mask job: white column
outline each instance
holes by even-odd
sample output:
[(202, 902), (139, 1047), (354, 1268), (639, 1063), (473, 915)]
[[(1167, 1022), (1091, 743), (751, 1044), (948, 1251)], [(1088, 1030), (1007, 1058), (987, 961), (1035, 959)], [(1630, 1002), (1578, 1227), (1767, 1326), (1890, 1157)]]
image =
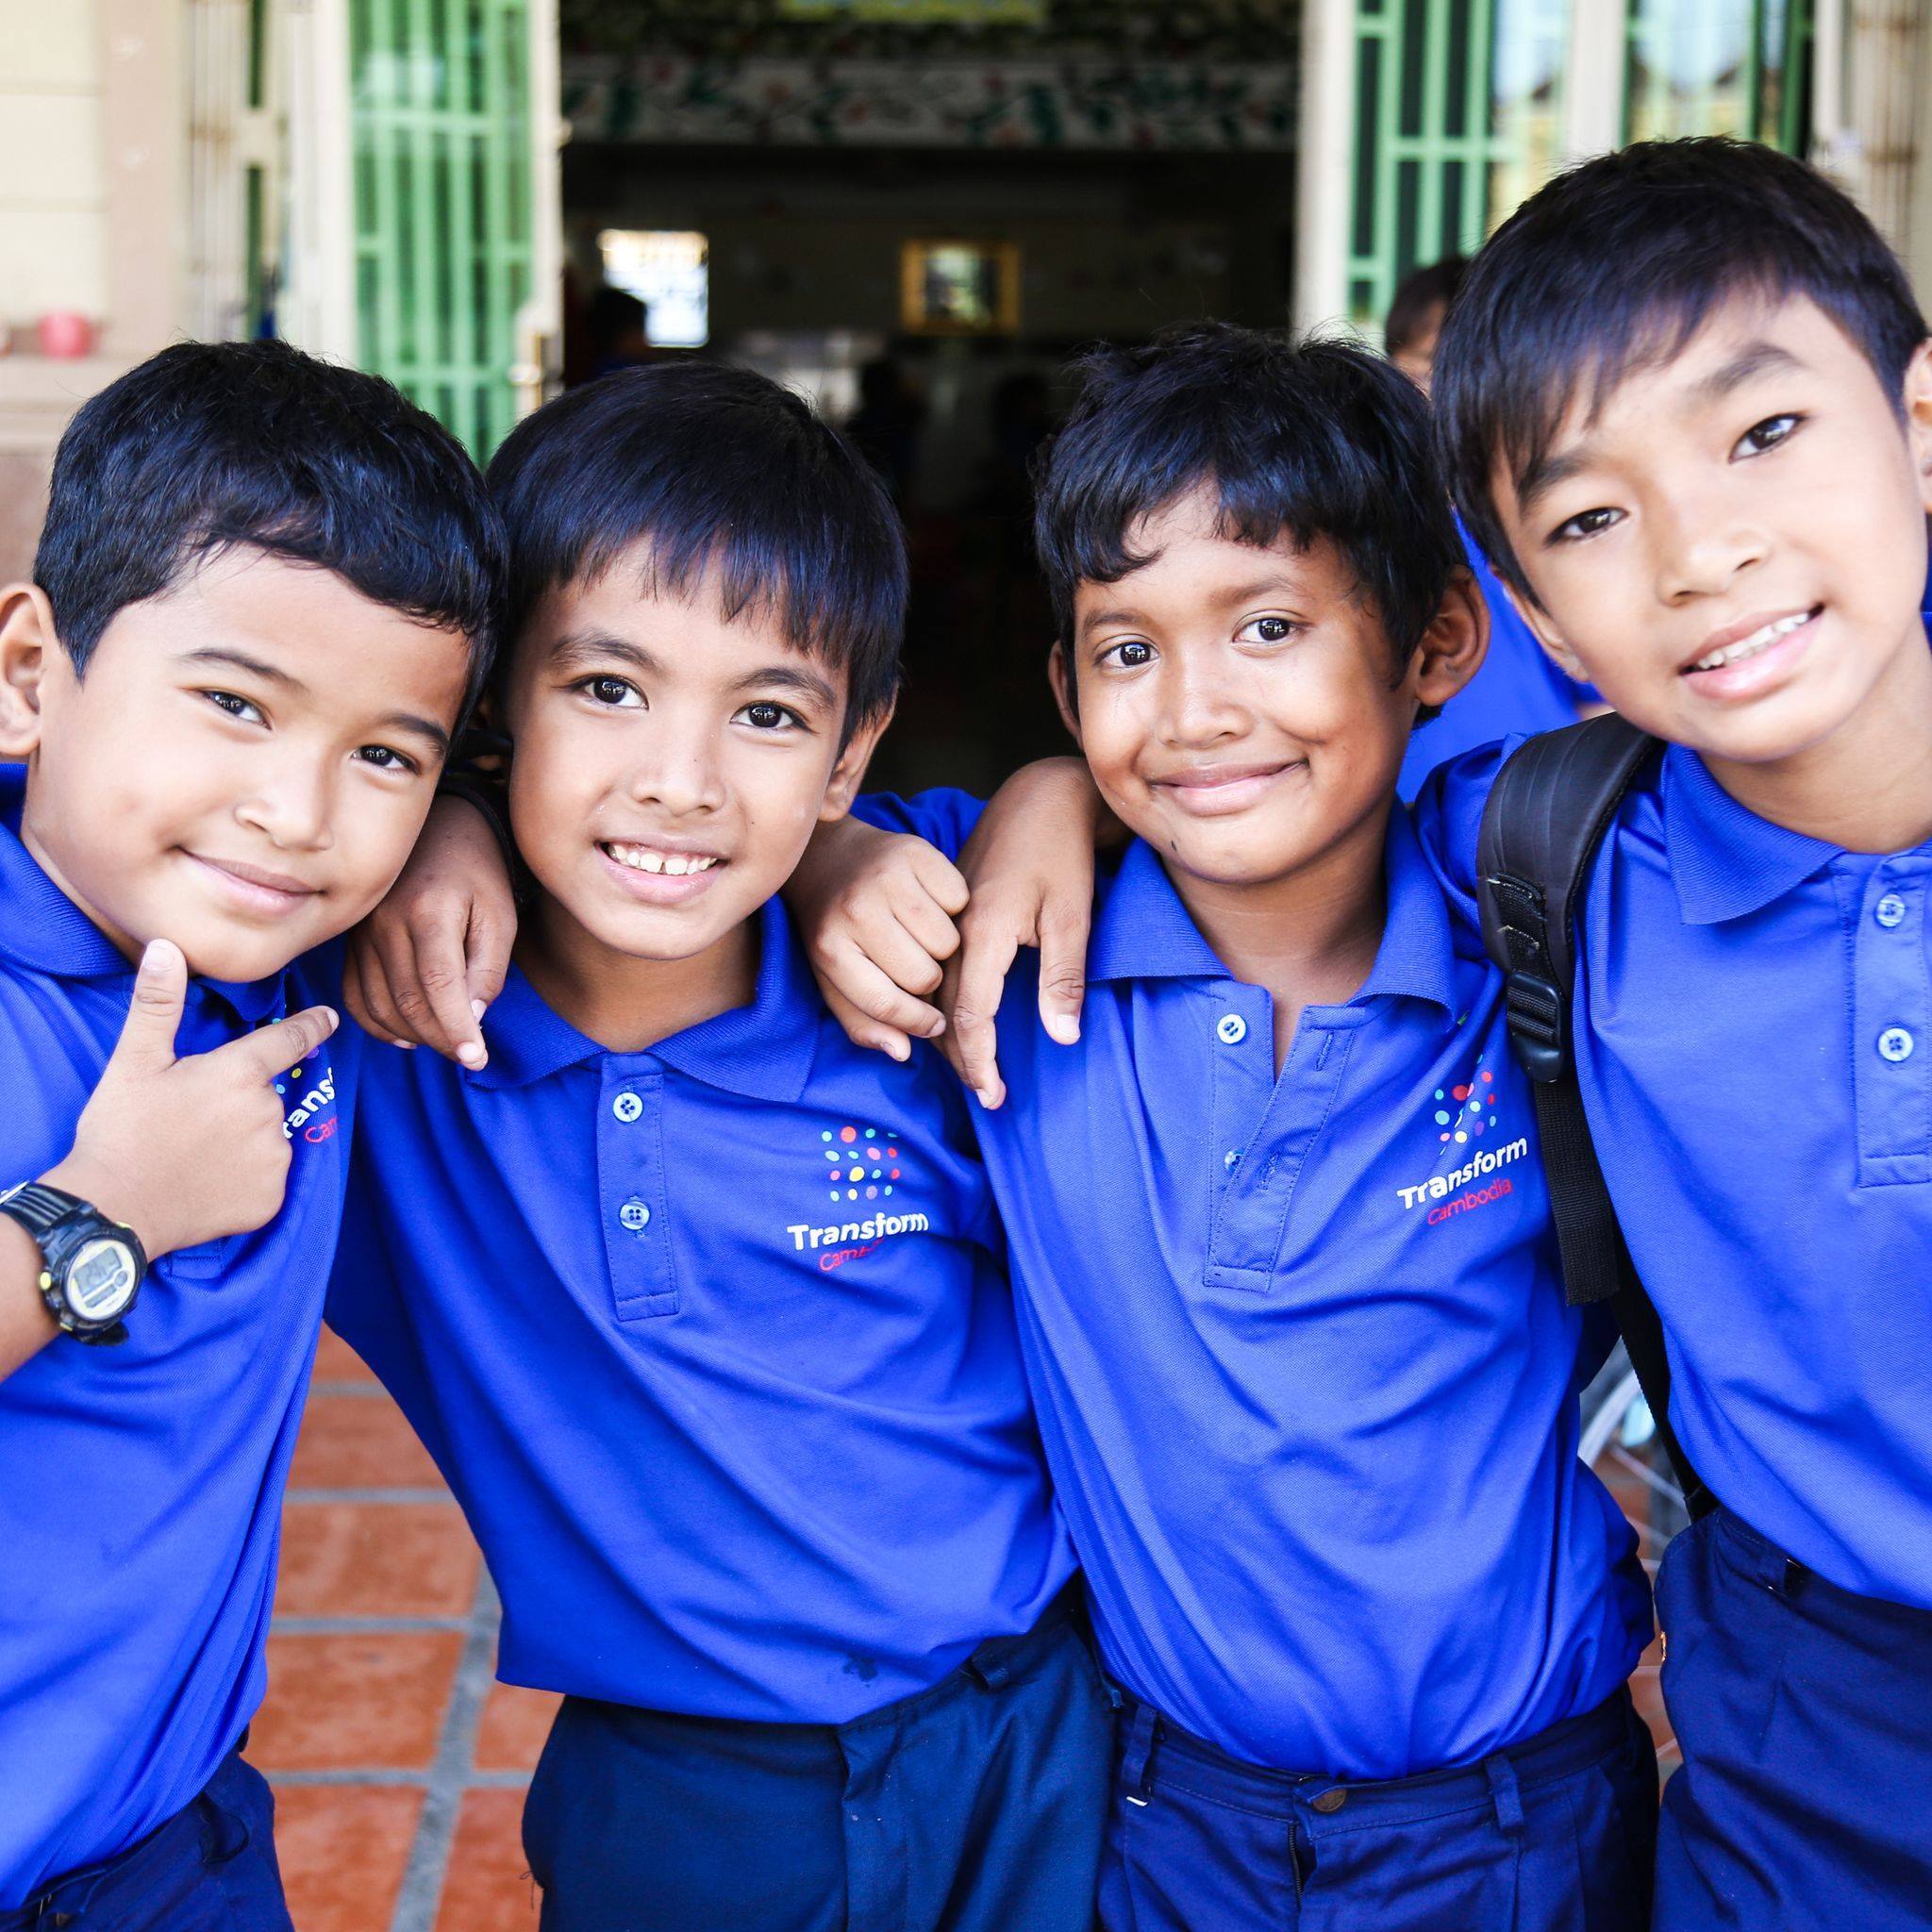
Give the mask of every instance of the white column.
[(353, 130), (347, 0), (283, 0), (276, 42), (281, 94), (287, 108), (288, 182), (285, 261), (288, 274), (278, 310), (279, 334), (311, 351), (349, 364), (357, 361), (359, 349), (356, 298), (357, 267), (352, 174)]
[(1571, 0), (1569, 65), (1565, 78), (1563, 147), (1566, 165), (1615, 149), (1623, 142), (1627, 66), (1628, 0)]
[(1301, 41), (1302, 76), (1298, 143), (1297, 216), (1293, 323), (1301, 332), (1337, 323), (1348, 313), (1347, 273), (1354, 168), (1355, 0), (1305, 0)]

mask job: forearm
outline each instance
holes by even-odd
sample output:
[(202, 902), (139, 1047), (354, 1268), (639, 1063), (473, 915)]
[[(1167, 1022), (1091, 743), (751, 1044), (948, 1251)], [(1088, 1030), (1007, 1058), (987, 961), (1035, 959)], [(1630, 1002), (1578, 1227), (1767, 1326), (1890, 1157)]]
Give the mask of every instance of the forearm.
[(0, 1380), (5, 1380), (59, 1333), (38, 1286), (43, 1261), (38, 1245), (30, 1235), (10, 1218), (0, 1214)]

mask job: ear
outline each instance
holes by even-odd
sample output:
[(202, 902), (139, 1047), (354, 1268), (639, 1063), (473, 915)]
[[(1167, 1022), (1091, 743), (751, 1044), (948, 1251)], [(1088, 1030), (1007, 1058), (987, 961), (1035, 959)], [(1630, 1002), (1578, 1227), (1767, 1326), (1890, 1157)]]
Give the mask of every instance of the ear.
[(1057, 641), (1051, 648), (1048, 658), (1048, 675), (1061, 720), (1076, 744), (1085, 752), (1078, 712), (1074, 675), (1064, 645)]
[(1441, 603), (1417, 648), (1409, 669), (1413, 692), (1420, 705), (1438, 709), (1465, 688), (1480, 669), (1486, 656), (1490, 633), (1490, 615), (1472, 571), (1459, 567), (1453, 571)]
[(42, 589), (31, 583), (14, 583), (0, 589), (0, 758), (14, 762), (27, 760), (39, 748), (42, 724), (42, 684), (58, 646), (50, 605)]
[(832, 770), (818, 815), (819, 822), (829, 824), (847, 816), (877, 743), (892, 718), (896, 708), (896, 694), (878, 713), (854, 727)]
[(1921, 342), (1908, 363), (1904, 381), (1902, 403), (1911, 458), (1919, 481), (1922, 502), (1928, 513), (1932, 513), (1932, 338)]

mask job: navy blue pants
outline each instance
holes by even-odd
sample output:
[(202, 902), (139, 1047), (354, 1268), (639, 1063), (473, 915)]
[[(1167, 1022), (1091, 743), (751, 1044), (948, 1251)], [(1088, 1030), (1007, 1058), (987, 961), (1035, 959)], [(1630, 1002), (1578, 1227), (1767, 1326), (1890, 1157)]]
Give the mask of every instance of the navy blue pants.
[(236, 1753), (225, 1760), (195, 1801), (133, 1846), (108, 1861), (54, 1879), (17, 1911), (0, 1912), (0, 1932), (62, 1932), (69, 1926), (86, 1932), (292, 1932), (273, 1842), (273, 1796), (265, 1780)]
[(1664, 1697), (1685, 1760), (1665, 1788), (1657, 1869), (1657, 1932), (1705, 1932), (1730, 1925), (1763, 1932), (1813, 1932), (1822, 1927), (1890, 1932), (1932, 1925), (1932, 1612), (1849, 1593), (1803, 1570), (1737, 1517), (1720, 1510), (1678, 1536), (1668, 1550), (1657, 1583), (1658, 1618), (1665, 1634)]
[(1641, 1932), (1648, 1925), (1657, 1807), (1657, 1762), (1650, 1736), (1623, 1690), (1595, 1710), (1559, 1724), (1474, 1766), (1365, 1785), (1269, 1771), (1237, 1761), (1129, 1699), (1123, 1706), (1115, 1792), (1100, 1890), (1101, 1923), (1111, 1932)]
[(1111, 1709), (1083, 1632), (1058, 1607), (1028, 1636), (991, 1641), (935, 1687), (845, 1725), (772, 1724), (685, 1717), (570, 1698), (562, 1705), (530, 1788), (524, 1822), (525, 1851), (543, 1893), (541, 1932), (1090, 1932), (1108, 1790)]

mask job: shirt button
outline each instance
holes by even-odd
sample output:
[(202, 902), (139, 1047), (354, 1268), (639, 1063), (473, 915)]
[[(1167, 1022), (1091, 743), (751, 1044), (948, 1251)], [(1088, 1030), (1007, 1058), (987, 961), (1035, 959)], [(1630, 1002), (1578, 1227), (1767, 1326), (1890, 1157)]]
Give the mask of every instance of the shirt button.
[(1332, 1789), (1319, 1794), (1311, 1801), (1312, 1808), (1320, 1814), (1331, 1815), (1342, 1808), (1347, 1800), (1347, 1791), (1343, 1789)]
[(1915, 1041), (1911, 1033), (1903, 1027), (1893, 1026), (1886, 1029), (1878, 1036), (1877, 1048), (1882, 1058), (1890, 1063), (1899, 1063), (1908, 1058), (1914, 1051)]
[(1902, 897), (1895, 893), (1888, 892), (1879, 899), (1874, 911), (1878, 924), (1888, 929), (1895, 928), (1904, 922), (1907, 915), (1907, 906)]
[(1245, 1021), (1237, 1013), (1225, 1013), (1218, 1021), (1216, 1030), (1219, 1040), (1229, 1046), (1240, 1044), (1246, 1037), (1247, 1027)]
[(611, 1112), (620, 1123), (628, 1124), (635, 1122), (644, 1109), (641, 1100), (636, 1092), (625, 1089), (616, 1095), (611, 1104)]
[(1234, 1170), (1239, 1163), (1243, 1150), (1237, 1148), (1228, 1150), (1224, 1157), (1224, 1167), (1229, 1171)]
[(634, 1232), (641, 1231), (649, 1223), (652, 1214), (648, 1205), (641, 1200), (634, 1198), (624, 1203), (619, 1211), (619, 1220), (624, 1227)]

